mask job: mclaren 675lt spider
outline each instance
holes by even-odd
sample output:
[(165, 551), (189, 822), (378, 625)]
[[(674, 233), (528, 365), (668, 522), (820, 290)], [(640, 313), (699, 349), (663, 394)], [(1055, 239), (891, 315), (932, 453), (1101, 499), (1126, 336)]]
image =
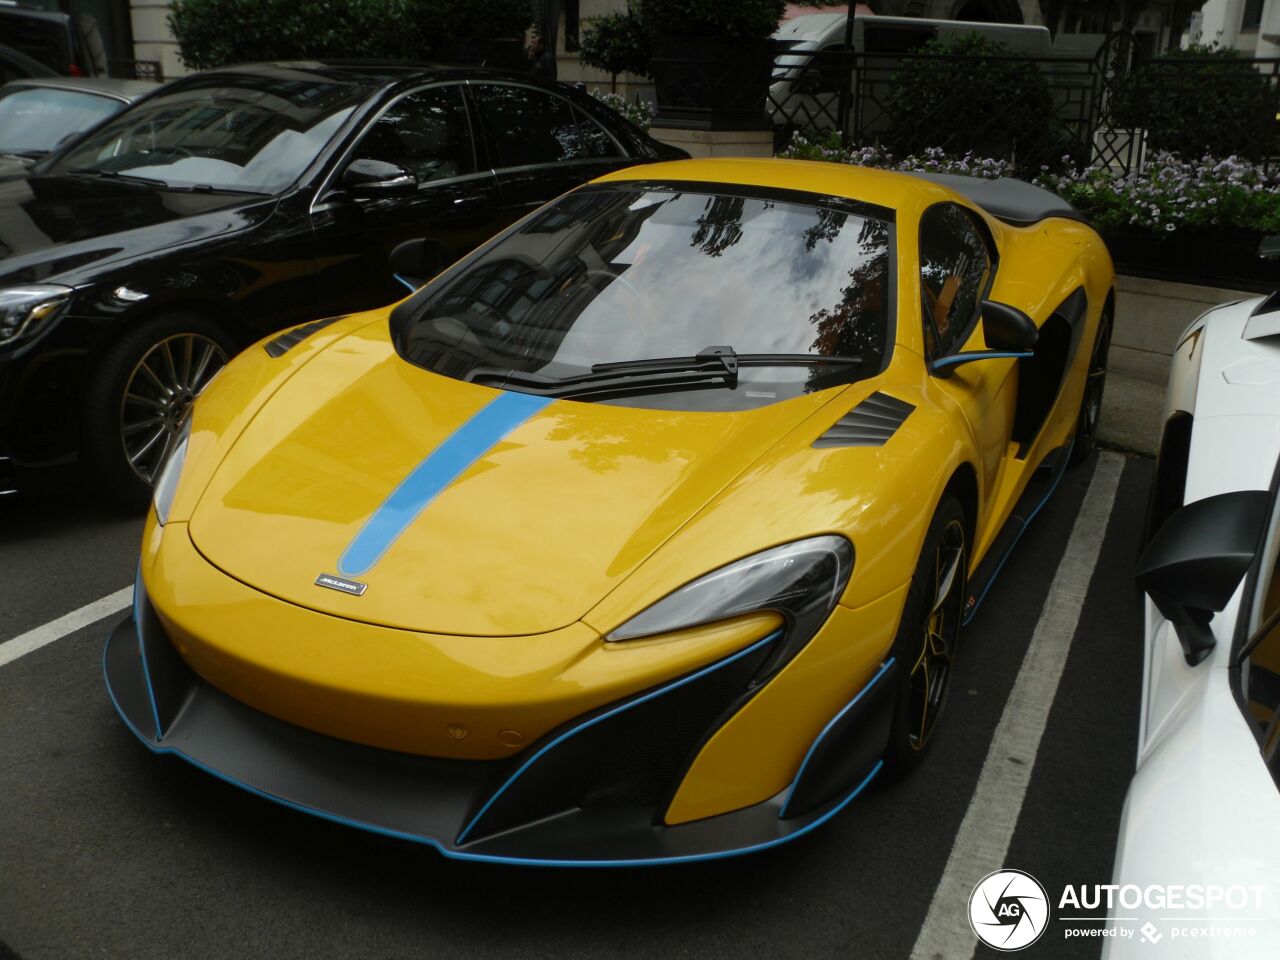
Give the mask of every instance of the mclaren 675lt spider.
[(219, 372), (174, 432), (146, 526), (133, 613), (112, 632), (105, 651), (106, 684), (124, 722), (153, 752), (176, 755), (229, 782), (306, 813), (433, 846), (450, 858), (519, 863), (600, 865), (687, 861), (764, 849), (805, 834), (844, 809), (876, 776), (911, 771), (934, 742), (961, 629), (1068, 464), (1091, 450), (1103, 386), (1113, 302), (1113, 265), (1100, 238), (1058, 197), (1018, 181), (919, 176), (792, 160), (695, 160), (652, 164), (610, 174), (535, 211), (391, 308), (305, 324), (252, 347)]

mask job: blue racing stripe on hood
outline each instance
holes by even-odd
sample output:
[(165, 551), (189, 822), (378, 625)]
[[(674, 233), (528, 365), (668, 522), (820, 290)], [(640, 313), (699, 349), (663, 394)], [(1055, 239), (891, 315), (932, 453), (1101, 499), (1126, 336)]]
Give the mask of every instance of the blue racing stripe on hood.
[(430, 503), (441, 492), (513, 430), (549, 404), (552, 399), (516, 392), (504, 391), (477, 412), (442, 443), (403, 480), (372, 515), (344, 552), (339, 562), (340, 574), (357, 577), (372, 568), (392, 544)]

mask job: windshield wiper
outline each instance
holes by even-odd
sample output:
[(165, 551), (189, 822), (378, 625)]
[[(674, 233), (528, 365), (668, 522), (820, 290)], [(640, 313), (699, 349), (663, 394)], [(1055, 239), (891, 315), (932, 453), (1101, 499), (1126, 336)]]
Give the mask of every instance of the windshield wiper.
[(103, 178), (151, 186), (168, 187), (167, 182), (162, 179), (127, 174), (116, 171), (108, 171), (91, 168), (73, 168), (67, 171), (67, 175), (84, 177)]
[(589, 373), (565, 377), (549, 377), (519, 370), (488, 367), (476, 367), (467, 377), (468, 381), (515, 389), (537, 395), (560, 398), (598, 398), (664, 391), (737, 387), (739, 366), (829, 365), (856, 366), (862, 362), (860, 357), (799, 354), (738, 354), (729, 346), (715, 346), (704, 349), (692, 357), (659, 358), (594, 364)]
[(791, 354), (783, 353), (758, 353), (738, 354), (732, 346), (722, 345), (706, 347), (694, 356), (629, 360), (594, 364), (591, 369), (593, 373), (656, 369), (689, 369), (718, 368), (736, 376), (737, 367), (742, 366), (834, 365), (841, 366), (859, 366), (862, 362), (861, 357), (848, 355)]

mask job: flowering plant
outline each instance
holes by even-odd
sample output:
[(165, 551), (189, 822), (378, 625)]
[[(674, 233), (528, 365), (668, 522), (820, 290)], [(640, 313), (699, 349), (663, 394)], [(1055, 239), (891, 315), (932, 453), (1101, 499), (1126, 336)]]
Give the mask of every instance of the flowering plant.
[[(1130, 225), (1164, 235), (1180, 230), (1244, 229), (1268, 232), (1280, 231), (1280, 171), (1267, 173), (1262, 166), (1237, 157), (1185, 160), (1174, 154), (1161, 152), (1152, 155), (1139, 173), (1126, 175), (1101, 164), (1071, 170), (1069, 157), (1062, 158), (1067, 172), (1055, 173), (1045, 165), (1032, 182), (1058, 194), (1091, 219), (1096, 228), (1102, 231)], [(838, 133), (811, 140), (797, 134), (779, 157), (820, 160), (909, 172), (951, 173), (990, 179), (1012, 175), (1012, 165), (1005, 160), (973, 156), (951, 157), (935, 147), (899, 160), (878, 146), (854, 147), (841, 145)]]
[(594, 88), (590, 94), (601, 103), (621, 115), (632, 124), (644, 131), (648, 131), (654, 118), (655, 110), (652, 105), (644, 101), (631, 101), (622, 95), (614, 92), (604, 92)]
[(1267, 174), (1261, 166), (1236, 157), (1217, 158), (1206, 155), (1198, 160), (1185, 160), (1172, 153), (1155, 153), (1139, 173), (1128, 177), (1097, 164), (1082, 170), (1057, 175), (1044, 170), (1035, 182), (1055, 192), (1089, 216), (1100, 231), (1128, 225), (1169, 234), (1179, 229), (1206, 229), (1230, 227), (1272, 232), (1280, 230), (1280, 173)]

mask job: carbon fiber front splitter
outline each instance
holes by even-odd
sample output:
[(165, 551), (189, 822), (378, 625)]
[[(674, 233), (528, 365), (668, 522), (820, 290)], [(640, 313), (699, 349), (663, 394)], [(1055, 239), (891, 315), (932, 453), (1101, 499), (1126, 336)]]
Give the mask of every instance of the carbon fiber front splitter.
[[(104, 653), (104, 673), (111, 700), (127, 726), (152, 752), (175, 755), (235, 786), (302, 812), (377, 833), (431, 845), (452, 859), (553, 866), (626, 866), (711, 859), (762, 850), (802, 836), (842, 810), (880, 772), (879, 751), (887, 731), (891, 660), (817, 738), (792, 786), (761, 804), (677, 827), (656, 824), (654, 807), (616, 806), (599, 809), (569, 808), (547, 813), (534, 799), (523, 818), (523, 784), (538, 780), (539, 766), (557, 770), (546, 758), (573, 757), (566, 745), (581, 731), (598, 729), (636, 704), (651, 703), (674, 689), (698, 682), (750, 650), (574, 723), (509, 760), (471, 761), (422, 757), (365, 746), (315, 733), (260, 712), (212, 687), (187, 667), (168, 641), (143, 595), (131, 615), (111, 632)], [(488, 832), (475, 826), (504, 805), (503, 815)]]

